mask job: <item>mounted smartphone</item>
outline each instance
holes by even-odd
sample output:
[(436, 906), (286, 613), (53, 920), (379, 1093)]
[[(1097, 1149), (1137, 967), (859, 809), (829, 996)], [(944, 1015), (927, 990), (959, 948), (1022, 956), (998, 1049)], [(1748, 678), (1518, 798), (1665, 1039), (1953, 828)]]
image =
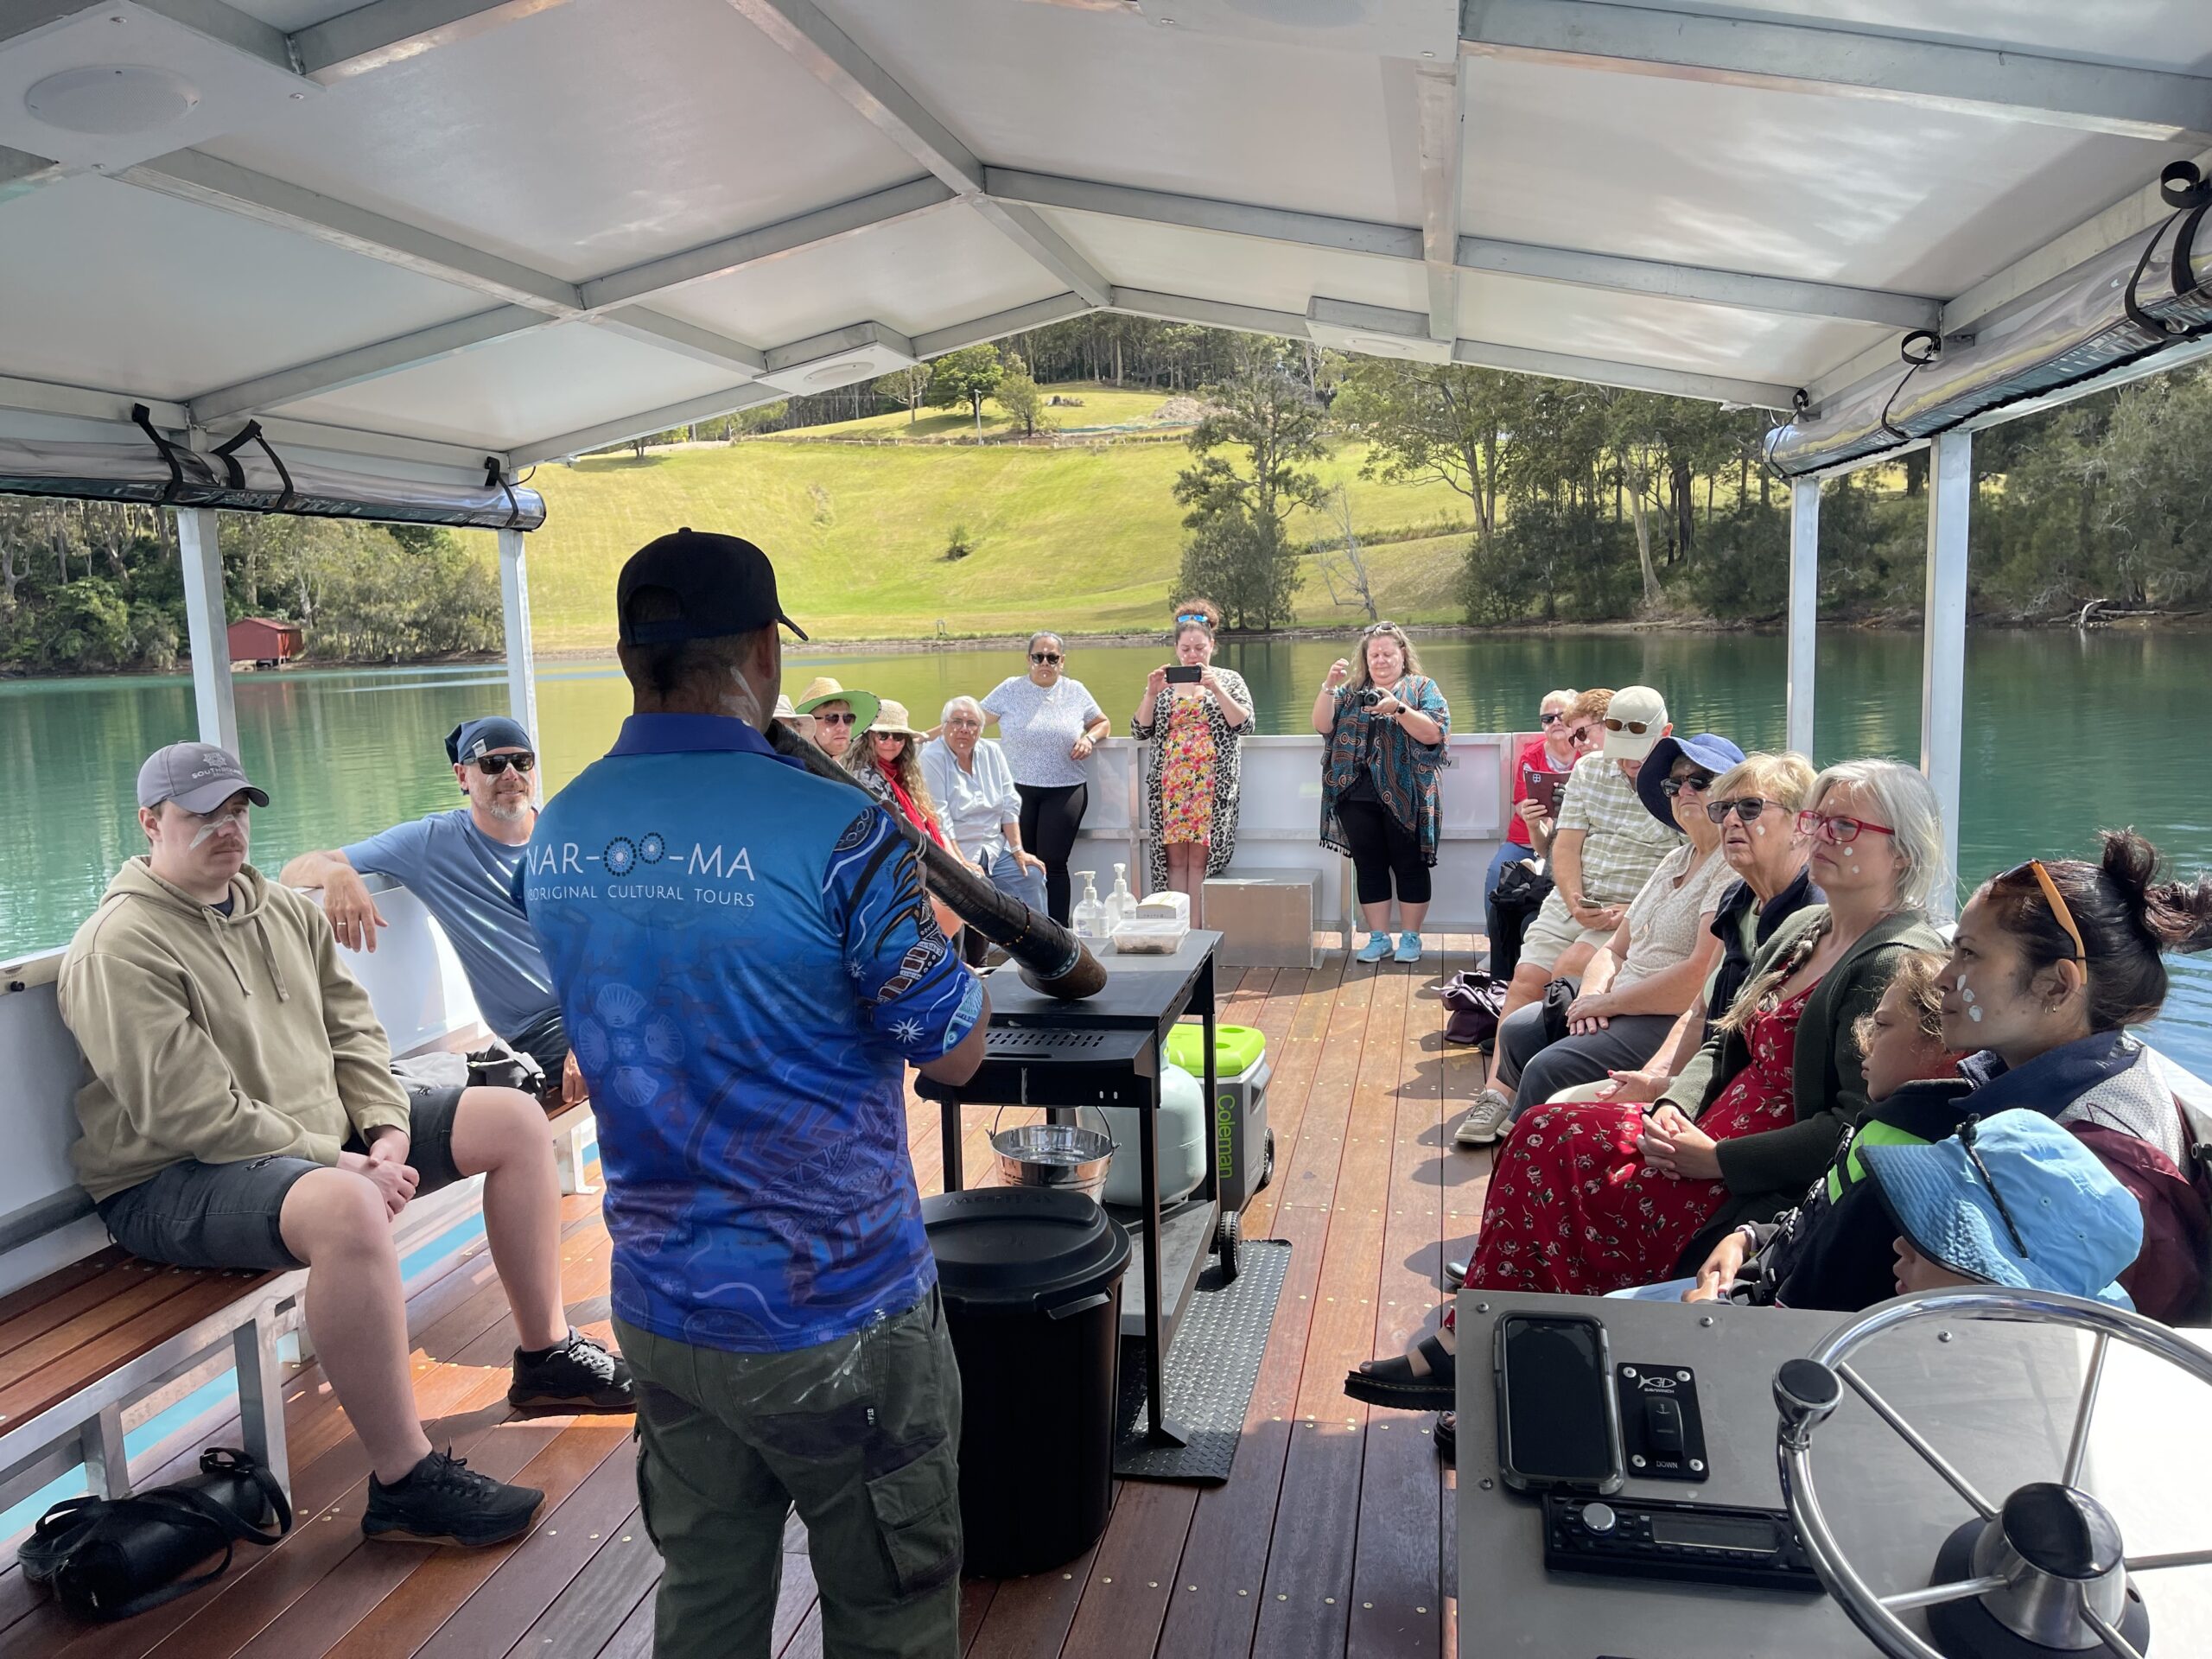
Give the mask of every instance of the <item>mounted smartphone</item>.
[(1203, 664), (1184, 664), (1168, 666), (1166, 671), (1166, 680), (1172, 684), (1195, 684), (1200, 682), (1203, 672)]
[(1520, 1491), (1564, 1491), (1611, 1494), (1624, 1484), (1624, 1458), (1606, 1331), (1599, 1320), (1588, 1315), (1516, 1313), (1501, 1317), (1495, 1329), (1494, 1360), (1500, 1470), (1507, 1486)]

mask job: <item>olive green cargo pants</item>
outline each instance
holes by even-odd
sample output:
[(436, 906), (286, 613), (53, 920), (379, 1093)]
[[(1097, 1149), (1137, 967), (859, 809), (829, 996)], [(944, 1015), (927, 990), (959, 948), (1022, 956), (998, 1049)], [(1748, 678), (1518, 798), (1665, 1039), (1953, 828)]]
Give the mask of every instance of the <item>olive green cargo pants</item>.
[(620, 1347), (639, 1379), (639, 1478), (642, 1518), (664, 1563), (656, 1605), (656, 1659), (766, 1659), (779, 1586), (785, 1519), (794, 1504), (808, 1531), (810, 1557), (821, 1598), (825, 1659), (951, 1659), (957, 1652), (961, 1534), (956, 1461), (962, 1401), (959, 1376), (936, 1289), (913, 1307), (846, 1339), (787, 1353), (741, 1353), (692, 1346), (615, 1321)]

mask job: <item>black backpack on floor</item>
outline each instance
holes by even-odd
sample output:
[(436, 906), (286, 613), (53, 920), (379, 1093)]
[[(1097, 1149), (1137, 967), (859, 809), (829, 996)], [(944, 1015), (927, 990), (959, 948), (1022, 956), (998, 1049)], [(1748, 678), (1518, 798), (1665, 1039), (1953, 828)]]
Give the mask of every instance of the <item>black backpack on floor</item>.
[[(215, 1446), (202, 1452), (200, 1475), (180, 1483), (120, 1499), (83, 1497), (64, 1501), (46, 1512), (17, 1551), (27, 1580), (48, 1586), (66, 1610), (82, 1618), (114, 1622), (151, 1610), (216, 1580), (228, 1568), (237, 1541), (273, 1545), (289, 1531), (294, 1516), (284, 1492), (265, 1468), (242, 1451)], [(210, 1569), (186, 1579), (188, 1569), (220, 1551), (220, 1558)]]

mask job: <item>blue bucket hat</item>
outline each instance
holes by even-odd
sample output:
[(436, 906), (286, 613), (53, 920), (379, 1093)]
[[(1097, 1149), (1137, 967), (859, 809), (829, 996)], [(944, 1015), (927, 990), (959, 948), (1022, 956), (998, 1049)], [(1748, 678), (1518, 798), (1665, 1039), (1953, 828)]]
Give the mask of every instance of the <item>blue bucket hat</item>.
[(1715, 734), (1705, 733), (1681, 738), (1671, 735), (1661, 738), (1651, 748), (1637, 775), (1635, 785), (1640, 799), (1653, 817), (1669, 829), (1679, 828), (1669, 801), (1660, 786), (1668, 779), (1676, 756), (1685, 756), (1718, 778), (1745, 760), (1745, 753), (1732, 741)]
[(2056, 1122), (2031, 1109), (2017, 1109), (1968, 1123), (1949, 1139), (1922, 1145), (1865, 1145), (1857, 1151), (1899, 1230), (1922, 1255), (1955, 1273), (1999, 1286), (2058, 1292), (2130, 1308), (2133, 1301), (2115, 1281), (2142, 1249), (2143, 1224), (2139, 1204), (2087, 1147)]

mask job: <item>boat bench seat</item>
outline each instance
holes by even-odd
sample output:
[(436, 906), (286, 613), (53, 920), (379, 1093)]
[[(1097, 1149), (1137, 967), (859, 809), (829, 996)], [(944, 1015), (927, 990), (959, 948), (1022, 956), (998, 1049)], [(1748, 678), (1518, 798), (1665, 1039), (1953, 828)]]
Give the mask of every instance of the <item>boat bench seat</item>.
[[(242, 1442), (289, 1492), (278, 1340), (298, 1329), (302, 1360), (313, 1354), (300, 1319), (306, 1271), (201, 1271), (148, 1262), (111, 1245), (0, 1295), (0, 1510), (82, 1463), (105, 1497), (122, 1497), (131, 1489), (122, 1418), (126, 1408), (182, 1374), (220, 1357), (226, 1344), (237, 1375)], [(395, 1227), (395, 1243), (403, 1260), (454, 1227), (479, 1201), (480, 1184), (472, 1179), (410, 1204)], [(595, 1128), (588, 1102), (548, 1116), (564, 1194), (589, 1193), (584, 1158)], [(88, 1216), (92, 1205), (80, 1189), (48, 1211), (54, 1232)], [(439, 1257), (441, 1266), (468, 1247), (466, 1241)]]

